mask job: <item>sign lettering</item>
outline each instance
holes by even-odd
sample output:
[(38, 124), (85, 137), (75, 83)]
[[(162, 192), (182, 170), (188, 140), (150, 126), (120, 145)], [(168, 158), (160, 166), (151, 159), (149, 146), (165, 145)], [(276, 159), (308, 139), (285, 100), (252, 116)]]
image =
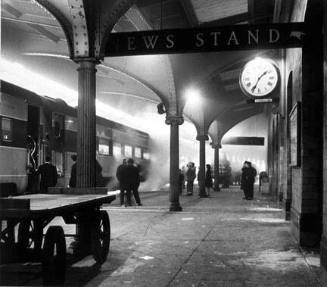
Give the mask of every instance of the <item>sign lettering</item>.
[(104, 56), (123, 56), (134, 55), (157, 54), (184, 53), (207, 52), (258, 49), (273, 49), (299, 47), (303, 46), (306, 35), (304, 23), (282, 23), (278, 24), (274, 23), (273, 24), (241, 25), (184, 29), (159, 30), (121, 33), (111, 33), (104, 51)]

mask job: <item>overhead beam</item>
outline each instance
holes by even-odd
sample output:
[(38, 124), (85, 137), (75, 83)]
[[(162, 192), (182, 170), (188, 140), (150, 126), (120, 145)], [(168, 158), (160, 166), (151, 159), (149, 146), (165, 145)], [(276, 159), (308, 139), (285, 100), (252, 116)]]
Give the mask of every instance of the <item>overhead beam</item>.
[(43, 27), (36, 24), (28, 24), (28, 26), (29, 26), (40, 33), (54, 42), (56, 42), (56, 43), (60, 41), (60, 37), (57, 36), (49, 31)]
[(22, 19), (20, 18), (24, 15), (20, 11), (10, 5), (6, 3), (2, 5), (2, 7), (7, 13), (11, 14), (14, 18), (6, 17), (2, 17), (2, 19), (9, 21), (11, 21), (25, 24), (43, 35), (53, 41), (57, 43), (59, 40), (60, 42), (60, 37), (59, 37), (47, 30), (47, 29), (43, 27), (46, 26), (53, 28), (60, 28), (62, 27), (52, 25), (48, 25), (34, 22)]
[(18, 10), (10, 5), (6, 3), (4, 4), (2, 4), (2, 9), (16, 18), (20, 18), (23, 14)]
[(150, 24), (148, 23), (139, 10), (136, 6), (132, 6), (125, 14), (126, 19), (134, 26), (136, 30), (151, 30), (152, 28)]
[(191, 27), (194, 27), (199, 25), (198, 20), (195, 13), (193, 6), (191, 2), (191, 0), (179, 0), (185, 12), (186, 17)]
[(223, 18), (208, 22), (204, 22), (199, 26), (205, 26), (203, 27), (210, 26), (218, 26), (231, 25), (239, 23), (246, 22), (249, 20), (250, 15), (248, 12), (244, 12), (246, 13), (243, 13), (227, 17)]
[(63, 29), (58, 25), (48, 24), (37, 22), (31, 21), (29, 20), (19, 19), (8, 17), (1, 17), (2, 21), (3, 20), (14, 22), (26, 24), (32, 24), (44, 27), (52, 28), (57, 29)]
[(2, 20), (5, 20), (15, 22), (22, 23), (27, 25), (33, 29), (51, 40), (57, 43), (58, 42), (62, 39), (61, 38), (52, 33), (43, 27), (43, 26), (55, 28), (61, 28), (58, 26), (54, 26), (45, 24), (37, 23), (33, 23), (35, 22), (19, 19), (4, 17), (2, 17)]
[(248, 6), (249, 20), (249, 24), (253, 24), (254, 23), (255, 15), (255, 10), (254, 6), (255, 4), (254, 2), (256, 1), (252, 0), (248, 0)]
[(161, 1), (162, 1), (162, 5), (166, 5), (170, 3), (168, 2), (175, 2), (175, 0), (156, 0), (158, 1), (152, 0), (140, 0), (135, 4), (140, 8), (152, 8), (156, 6), (161, 5)]

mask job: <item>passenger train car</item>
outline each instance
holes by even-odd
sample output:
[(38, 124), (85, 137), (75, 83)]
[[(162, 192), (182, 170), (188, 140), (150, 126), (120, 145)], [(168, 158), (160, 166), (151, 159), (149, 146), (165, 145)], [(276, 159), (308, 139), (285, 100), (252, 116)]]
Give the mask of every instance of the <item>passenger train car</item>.
[[(56, 166), (59, 176), (57, 186), (67, 186), (69, 182), (71, 167), (73, 163), (71, 156), (76, 153), (77, 129), (77, 109), (67, 105), (63, 100), (40, 96), (32, 92), (1, 80), (0, 107), (0, 190), (3, 194), (6, 188), (11, 188), (19, 193), (28, 192), (37, 192), (38, 184), (33, 171), (44, 161), (46, 155), (51, 155), (52, 163)], [(96, 124), (96, 135), (97, 159), (102, 167), (102, 175), (110, 187), (115, 188), (115, 177), (116, 169), (124, 157), (132, 157), (142, 167), (143, 177), (146, 178), (146, 171), (150, 161), (149, 140), (149, 134), (103, 118), (97, 117)]]

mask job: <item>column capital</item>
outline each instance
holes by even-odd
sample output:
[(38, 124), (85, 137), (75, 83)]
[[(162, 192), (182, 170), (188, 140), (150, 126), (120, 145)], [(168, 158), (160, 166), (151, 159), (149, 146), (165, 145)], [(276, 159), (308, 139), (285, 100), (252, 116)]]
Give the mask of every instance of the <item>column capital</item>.
[(196, 136), (196, 140), (201, 141), (202, 140), (207, 141), (205, 140), (209, 140), (209, 138), (207, 134), (202, 134), (204, 135), (198, 135)]
[(221, 143), (217, 143), (214, 142), (210, 143), (210, 144), (214, 150), (215, 149), (218, 148), (219, 150), (222, 146), (221, 147)]
[(72, 60), (75, 62), (79, 64), (82, 63), (91, 63), (95, 65), (96, 65), (100, 64), (100, 60), (96, 58), (86, 57), (76, 57)]
[(183, 124), (184, 120), (182, 116), (168, 115), (170, 116), (166, 116), (166, 118), (165, 123), (169, 125), (179, 125)]

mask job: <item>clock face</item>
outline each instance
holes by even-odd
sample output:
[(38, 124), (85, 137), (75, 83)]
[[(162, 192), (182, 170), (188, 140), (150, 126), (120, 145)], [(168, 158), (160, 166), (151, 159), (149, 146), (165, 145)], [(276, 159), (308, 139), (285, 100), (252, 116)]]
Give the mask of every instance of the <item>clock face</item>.
[(277, 85), (278, 84), (279, 76), (277, 69), (269, 60), (260, 58), (255, 58), (257, 59), (252, 60), (246, 64), (241, 72), (240, 77), (240, 84), (241, 88), (245, 94), (256, 97), (263, 97), (273, 92)]

